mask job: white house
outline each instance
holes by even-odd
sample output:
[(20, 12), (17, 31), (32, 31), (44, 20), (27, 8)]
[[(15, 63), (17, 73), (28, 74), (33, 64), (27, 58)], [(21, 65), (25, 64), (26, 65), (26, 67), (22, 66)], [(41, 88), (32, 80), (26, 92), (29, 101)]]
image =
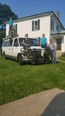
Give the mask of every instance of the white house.
[[(12, 21), (14, 22), (14, 25), (17, 25), (17, 34), (18, 32), (19, 36), (23, 36), (21, 37), (25, 36), (26, 33), (28, 33), (29, 37), (41, 37), (43, 33), (44, 33), (49, 43), (49, 39), (52, 38), (54, 41), (57, 47), (57, 50), (63, 52), (65, 52), (65, 31), (63, 26), (59, 19), (59, 12), (56, 13), (56, 16), (53, 11), (49, 11), (49, 12), (42, 13), (34, 15), (21, 18), (20, 18), (17, 20)], [(7, 22), (6, 27), (6, 36), (8, 35), (9, 31), (9, 25)]]

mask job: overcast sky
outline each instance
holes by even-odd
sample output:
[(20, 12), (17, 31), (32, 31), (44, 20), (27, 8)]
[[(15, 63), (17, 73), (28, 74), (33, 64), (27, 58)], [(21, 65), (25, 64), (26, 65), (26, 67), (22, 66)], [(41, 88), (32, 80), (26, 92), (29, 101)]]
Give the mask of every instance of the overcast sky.
[(36, 14), (50, 11), (54, 11), (55, 14), (57, 10), (58, 12), (59, 10), (60, 16), (60, 20), (65, 28), (65, 0), (0, 0), (0, 3), (9, 5), (11, 8), (13, 12), (17, 14), (19, 18), (27, 16)]

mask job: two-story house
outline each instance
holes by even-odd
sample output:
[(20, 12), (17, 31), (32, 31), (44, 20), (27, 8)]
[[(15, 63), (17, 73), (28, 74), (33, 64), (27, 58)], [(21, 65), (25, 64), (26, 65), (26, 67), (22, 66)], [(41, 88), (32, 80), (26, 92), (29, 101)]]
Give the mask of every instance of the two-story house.
[[(19, 35), (20, 36), (24, 37), (27, 32), (30, 38), (31, 37), (36, 37), (34, 38), (38, 37), (42, 37), (43, 32), (44, 33), (49, 43), (49, 39), (52, 38), (54, 41), (56, 45), (58, 51), (65, 52), (65, 33), (64, 28), (62, 24), (59, 19), (59, 13), (58, 11), (55, 15), (53, 11), (49, 11), (49, 12), (42, 13), (34, 15), (21, 18), (20, 18), (17, 20), (12, 21), (14, 22), (14, 25), (16, 25), (17, 32)], [(6, 27), (6, 36), (8, 36), (9, 32), (9, 25), (7, 22)]]

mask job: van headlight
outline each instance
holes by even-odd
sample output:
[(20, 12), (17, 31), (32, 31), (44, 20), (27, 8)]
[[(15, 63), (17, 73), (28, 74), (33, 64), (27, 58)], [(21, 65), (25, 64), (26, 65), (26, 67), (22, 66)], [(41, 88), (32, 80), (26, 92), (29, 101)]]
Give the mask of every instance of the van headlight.
[(21, 47), (20, 51), (22, 54), (23, 49)]
[(44, 57), (45, 50), (43, 48), (41, 51), (41, 56)]

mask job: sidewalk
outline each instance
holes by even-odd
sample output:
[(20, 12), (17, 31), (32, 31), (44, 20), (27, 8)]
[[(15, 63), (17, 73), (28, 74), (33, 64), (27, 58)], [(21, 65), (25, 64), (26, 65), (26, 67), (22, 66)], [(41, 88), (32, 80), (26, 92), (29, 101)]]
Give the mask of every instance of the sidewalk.
[(41, 92), (40, 93), (34, 94), (28, 97), (26, 97), (22, 99), (20, 99), (16, 101), (0, 106), (0, 116), (65, 116), (65, 92), (62, 90), (56, 88), (54, 89), (53, 89)]
[(59, 62), (65, 63), (65, 61), (57, 59), (58, 63)]

